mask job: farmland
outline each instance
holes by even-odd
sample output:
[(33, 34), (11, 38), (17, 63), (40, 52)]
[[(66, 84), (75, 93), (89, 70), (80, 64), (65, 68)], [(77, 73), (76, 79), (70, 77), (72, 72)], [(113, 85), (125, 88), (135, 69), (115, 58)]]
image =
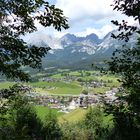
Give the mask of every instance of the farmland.
[[(69, 111), (69, 113), (65, 113), (60, 111), (63, 107), (60, 110), (60, 108), (50, 108), (54, 106), (52, 105), (57, 105), (57, 107), (60, 105), (65, 105), (65, 107), (68, 107), (71, 101), (71, 97), (66, 98), (68, 97), (66, 96), (72, 96), (77, 101), (81, 93), (85, 92), (85, 91), (91, 95), (93, 94), (100, 95), (104, 95), (106, 92), (111, 90), (120, 86), (120, 84), (117, 79), (118, 79), (118, 77), (110, 74), (104, 75), (98, 71), (89, 71), (79, 70), (75, 71), (65, 70), (60, 70), (53, 72), (43, 71), (32, 75), (32, 82), (24, 83), (21, 84), (25, 85), (30, 86), (32, 90), (31, 92), (34, 94), (39, 95), (38, 100), (41, 100), (36, 104), (35, 102), (34, 108), (37, 113), (38, 117), (43, 121), (45, 121), (45, 118), (47, 114), (51, 112), (51, 113), (55, 114), (57, 118), (59, 123), (69, 122), (73, 122), (74, 123), (79, 121), (83, 119), (87, 111), (86, 109), (82, 108), (77, 108), (73, 110)], [(17, 83), (18, 82), (12, 82), (4, 80), (0, 82), (0, 89), (3, 89), (8, 88)], [(49, 99), (48, 97), (48, 100), (46, 95), (49, 95), (52, 100), (52, 98), (59, 102), (55, 103), (50, 103)]]
[(58, 109), (51, 109), (47, 107), (41, 106), (35, 106), (35, 109), (39, 118), (43, 121), (45, 121), (45, 116), (46, 118), (47, 114), (51, 112), (52, 113), (56, 115), (58, 119), (59, 123), (63, 123), (68, 121), (69, 122), (78, 122), (78, 121), (83, 119), (85, 114), (87, 111), (88, 110), (82, 109), (80, 108), (73, 111), (67, 114), (61, 112), (60, 113)]
[[(32, 75), (33, 81), (28, 83), (22, 83), (31, 86), (34, 92), (35, 92), (38, 94), (42, 94), (42, 93), (46, 94), (55, 95), (79, 95), (83, 90), (87, 90), (89, 92), (87, 93), (96, 94), (103, 94), (107, 91), (115, 87), (119, 87), (120, 85), (121, 84), (117, 81), (118, 77), (113, 75), (108, 75), (110, 74), (104, 75), (102, 74), (98, 71), (85, 71), (81, 70), (77, 71), (71, 71), (67, 69), (65, 70), (59, 70), (55, 72), (46, 71), (40, 72), (36, 74)], [(5, 82), (0, 82), (0, 89), (8, 88), (9, 87), (16, 83), (15, 82), (11, 82), (3, 81)]]
[(38, 82), (29, 84), (34, 87), (35, 87), (36, 90), (40, 92), (46, 92), (52, 94), (78, 94), (82, 91), (82, 87), (76, 83), (72, 82), (74, 83), (67, 83), (63, 82), (59, 81), (61, 82), (48, 82), (50, 83), (46, 82)]
[(97, 93), (103, 94), (107, 91), (115, 87), (121, 86), (120, 85), (120, 84), (117, 79), (118, 79), (118, 77), (113, 75), (104, 75), (102, 74), (98, 71), (70, 71), (66, 70), (68, 71), (59, 71), (58, 73), (52, 74), (52, 75), (48, 77), (42, 76), (42, 79), (40, 76), (40, 80), (36, 82), (29, 84), (32, 86), (36, 89), (36, 92), (42, 93), (40, 92), (45, 92), (49, 94), (57, 94), (63, 95), (67, 94), (71, 95), (79, 95), (83, 90), (87, 90), (88, 92), (92, 94)]
[(45, 121), (45, 117), (46, 117), (49, 112), (50, 114), (50, 112), (54, 114), (58, 117), (62, 116), (64, 113), (60, 112), (58, 112), (58, 109), (51, 109), (47, 107), (41, 106), (36, 106), (34, 107), (36, 112), (37, 112), (38, 117), (43, 121)]

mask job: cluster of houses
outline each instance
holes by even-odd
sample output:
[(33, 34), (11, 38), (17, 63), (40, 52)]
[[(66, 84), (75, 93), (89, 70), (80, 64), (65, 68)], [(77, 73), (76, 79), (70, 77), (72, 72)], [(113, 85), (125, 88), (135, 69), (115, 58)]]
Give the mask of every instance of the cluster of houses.
[(81, 86), (85, 86), (97, 88), (98, 87), (104, 87), (105, 85), (105, 83), (101, 81), (93, 81), (89, 82), (81, 82)]
[(118, 90), (119, 89), (115, 88), (111, 90), (106, 92), (106, 94), (102, 95), (93, 95), (87, 94), (89, 95), (80, 94), (79, 96), (77, 95), (58, 96), (54, 95), (50, 95), (42, 96), (37, 94), (31, 93), (28, 95), (33, 98), (34, 101), (32, 102), (36, 105), (40, 105), (45, 106), (52, 108), (55, 108), (60, 109), (61, 112), (65, 112), (66, 113), (70, 112), (70, 111), (80, 107), (83, 108), (87, 108), (88, 106), (92, 106), (96, 104), (101, 103), (103, 99), (107, 102), (110, 103), (118, 99), (117, 98), (115, 95), (118, 91)]
[(50, 82), (57, 82), (62, 81), (66, 83), (72, 82), (73, 81), (77, 81), (77, 79), (80, 83), (81, 86), (85, 86), (97, 88), (95, 87), (102, 87), (106, 86), (106, 85), (105, 81), (101, 80), (101, 81), (94, 80), (90, 81), (79, 81), (78, 78), (77, 76), (70, 75), (62, 78), (57, 79), (59, 78), (45, 77), (42, 78), (38, 80), (40, 81), (45, 81), (49, 83)]
[(48, 77), (44, 77), (38, 80), (41, 81), (52, 82), (56, 82), (61, 81), (59, 79), (55, 78)]
[(40, 78), (39, 81), (53, 82), (57, 82), (61, 81), (66, 82), (71, 82), (76, 80), (77, 78), (77, 76), (69, 75), (70, 76), (66, 76), (62, 78), (58, 78), (46, 77)]

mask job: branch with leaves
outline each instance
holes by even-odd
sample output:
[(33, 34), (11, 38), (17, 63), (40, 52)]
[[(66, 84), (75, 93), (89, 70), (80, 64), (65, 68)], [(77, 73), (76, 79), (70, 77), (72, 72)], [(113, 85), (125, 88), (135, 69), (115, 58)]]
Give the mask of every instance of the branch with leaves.
[(35, 26), (35, 22), (39, 22), (42, 26), (47, 27), (53, 26), (56, 30), (61, 31), (63, 27), (65, 29), (69, 28), (67, 18), (63, 15), (63, 11), (62, 10), (57, 8), (53, 5), (49, 5), (49, 3), (43, 0), (26, 0), (22, 1), (16, 0), (1, 0), (0, 3), (0, 73), (6, 75), (8, 79), (9, 78), (15, 79), (19, 79), (23, 81), (29, 81), (29, 75), (22, 70), (20, 66), (27, 66), (33, 68), (41, 68), (42, 65), (41, 60), (47, 53), (50, 49), (49, 47), (47, 48), (43, 47), (32, 46), (28, 46), (20, 37), (21, 35), (25, 35), (27, 33), (31, 33), (37, 30), (37, 27)]

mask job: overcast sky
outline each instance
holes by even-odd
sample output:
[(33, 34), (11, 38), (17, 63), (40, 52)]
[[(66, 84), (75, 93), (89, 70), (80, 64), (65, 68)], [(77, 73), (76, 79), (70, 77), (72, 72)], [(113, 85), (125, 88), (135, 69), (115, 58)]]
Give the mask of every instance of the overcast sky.
[(103, 37), (109, 32), (116, 28), (111, 22), (111, 20), (119, 20), (126, 19), (128, 20), (130, 24), (134, 24), (134, 21), (130, 18), (126, 17), (119, 12), (113, 11), (113, 7), (109, 6), (111, 5), (113, 0), (49, 0), (47, 1), (51, 4), (55, 4), (57, 8), (59, 8), (63, 10), (66, 17), (68, 17), (68, 21), (70, 28), (67, 30), (62, 30), (62, 32), (58, 32), (51, 28), (44, 29), (44, 28), (37, 23), (38, 29), (39, 31), (50, 34), (55, 36), (60, 37), (65, 34), (68, 33), (74, 34), (80, 36), (85, 36), (91, 33), (95, 33), (96, 34), (101, 38)]

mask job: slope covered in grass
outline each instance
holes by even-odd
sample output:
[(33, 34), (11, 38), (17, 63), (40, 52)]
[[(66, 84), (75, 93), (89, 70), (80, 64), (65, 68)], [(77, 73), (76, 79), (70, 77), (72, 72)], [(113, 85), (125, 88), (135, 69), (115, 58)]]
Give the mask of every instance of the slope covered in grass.
[(77, 122), (83, 119), (87, 111), (86, 109), (79, 108), (67, 114), (61, 115), (63, 116), (58, 117), (58, 119), (60, 123), (67, 122), (67, 121), (70, 122)]

